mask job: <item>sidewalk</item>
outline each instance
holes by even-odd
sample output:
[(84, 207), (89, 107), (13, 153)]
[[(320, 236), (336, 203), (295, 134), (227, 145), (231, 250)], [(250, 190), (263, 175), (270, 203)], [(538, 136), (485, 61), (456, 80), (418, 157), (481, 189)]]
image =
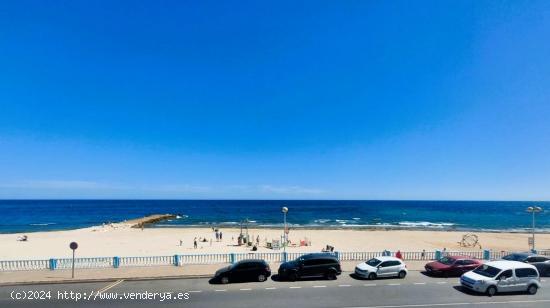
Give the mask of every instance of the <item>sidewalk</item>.
[[(177, 278), (211, 277), (217, 269), (221, 268), (230, 264), (210, 264), (206, 265), (186, 265), (178, 267), (174, 266), (129, 267), (123, 268), (81, 269), (75, 269), (75, 279), (71, 279), (71, 270), (47, 270), (25, 271), (0, 272), (0, 285), (23, 284), (53, 283), (66, 282), (86, 282), (125, 279), (131, 279), (135, 280), (146, 279)], [(408, 261), (407, 264), (408, 269), (412, 271), (418, 271), (423, 270), (424, 264), (429, 261)], [(346, 272), (352, 272), (359, 262), (355, 261), (342, 261), (342, 270)], [(276, 273), (280, 263), (272, 263), (270, 266), (273, 274), (277, 274)]]

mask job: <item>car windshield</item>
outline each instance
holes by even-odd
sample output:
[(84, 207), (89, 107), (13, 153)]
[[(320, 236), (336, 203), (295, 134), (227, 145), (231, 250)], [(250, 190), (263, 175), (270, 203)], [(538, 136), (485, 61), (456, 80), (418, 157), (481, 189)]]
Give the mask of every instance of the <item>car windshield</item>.
[(446, 257), (444, 257), (438, 261), (441, 263), (447, 265), (452, 265), (456, 260), (452, 258)]
[(500, 269), (487, 265), (482, 265), (475, 269), (473, 272), (480, 275), (491, 278), (496, 276), (500, 271)]
[(367, 261), (366, 262), (367, 265), (374, 267), (378, 266), (381, 262), (381, 261), (375, 258), (371, 259)]

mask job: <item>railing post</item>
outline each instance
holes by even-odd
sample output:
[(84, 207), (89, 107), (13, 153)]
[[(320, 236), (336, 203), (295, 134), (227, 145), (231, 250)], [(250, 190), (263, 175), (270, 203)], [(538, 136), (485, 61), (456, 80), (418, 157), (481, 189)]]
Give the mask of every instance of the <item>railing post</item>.
[(49, 259), (49, 264), (50, 270), (55, 270), (57, 267), (57, 260), (52, 258), (53, 259)]
[(483, 259), (486, 260), (490, 260), (491, 258), (490, 250), (484, 250), (483, 253)]
[(283, 252), (283, 262), (287, 262), (288, 259), (287, 252)]
[(335, 253), (335, 258), (336, 256), (337, 260), (340, 260), (340, 254), (337, 250)]
[(230, 253), (230, 263), (233, 264), (235, 263), (235, 253)]
[(435, 260), (440, 260), (442, 255), (442, 252), (440, 250), (436, 250), (435, 253)]
[(113, 267), (115, 268), (119, 268), (120, 264), (120, 257), (115, 256), (114, 258), (113, 256)]

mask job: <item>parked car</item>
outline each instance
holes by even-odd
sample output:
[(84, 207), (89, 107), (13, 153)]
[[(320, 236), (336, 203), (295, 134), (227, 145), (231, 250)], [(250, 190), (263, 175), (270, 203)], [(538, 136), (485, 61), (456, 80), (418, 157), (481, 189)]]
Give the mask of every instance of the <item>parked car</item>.
[(293, 261), (285, 262), (280, 265), (278, 272), (279, 277), (282, 279), (286, 279), (292, 281), (307, 277), (325, 277), (326, 279), (333, 280), (337, 278), (337, 275), (341, 275), (341, 265), (337, 258), (331, 254), (323, 253), (315, 253), (311, 254), (307, 254), (300, 257)]
[(465, 256), (460, 256), (446, 256), (436, 261), (430, 262), (425, 265), (425, 269), (427, 274), (437, 276), (443, 276), (447, 277), (452, 276), (459, 276), (467, 272), (476, 268), (482, 264), (481, 260), (476, 259)]
[(516, 261), (509, 261), (503, 260), (497, 261), (489, 262), (480, 266), (474, 270), (466, 273), (462, 275), (460, 281), (462, 286), (469, 290), (481, 293), (485, 293), (490, 296), (494, 295), (498, 292), (516, 292), (525, 291), (531, 294), (536, 294), (538, 289), (541, 287), (539, 274), (536, 268), (532, 265)]
[(550, 258), (546, 256), (539, 255), (532, 253), (513, 253), (503, 257), (502, 259), (510, 261), (517, 261), (531, 264), (535, 266), (539, 272), (540, 276), (550, 276)]
[(405, 263), (401, 259), (393, 257), (387, 256), (383, 256), (379, 257), (373, 258), (365, 262), (358, 264), (355, 269), (355, 275), (362, 278), (375, 279), (379, 277), (392, 277), (405, 278), (408, 272)]
[(271, 276), (271, 271), (269, 265), (263, 260), (250, 259), (248, 260), (243, 260), (231, 265), (218, 270), (213, 277), (214, 281), (221, 282), (222, 284), (226, 284), (230, 282), (255, 281), (263, 282), (269, 277)]

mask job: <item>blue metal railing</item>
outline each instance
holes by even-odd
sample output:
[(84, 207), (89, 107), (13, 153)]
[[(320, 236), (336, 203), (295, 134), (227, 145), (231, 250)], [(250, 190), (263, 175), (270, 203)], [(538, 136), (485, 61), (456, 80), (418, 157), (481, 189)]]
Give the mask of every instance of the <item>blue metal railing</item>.
[[(83, 269), (100, 268), (110, 268), (152, 266), (183, 266), (197, 264), (216, 264), (233, 263), (247, 259), (262, 259), (270, 263), (276, 263), (288, 261), (296, 259), (310, 252), (250, 252), (244, 253), (233, 253), (193, 254), (179, 254), (168, 256), (106, 257), (75, 258), (75, 268)], [(39, 270), (71, 269), (72, 265), (72, 258), (53, 258), (42, 260), (22, 260), (0, 261), (0, 271)], [(486, 260), (500, 259), (509, 252), (500, 251), (496, 252), (487, 250), (467, 251), (427, 251), (401, 252), (402, 258), (407, 261), (422, 260), (431, 260), (438, 259), (446, 255), (464, 255)], [(377, 252), (333, 252), (327, 253), (335, 256), (341, 261), (364, 261), (378, 256), (387, 255), (395, 256), (396, 252), (391, 252), (386, 250)]]

